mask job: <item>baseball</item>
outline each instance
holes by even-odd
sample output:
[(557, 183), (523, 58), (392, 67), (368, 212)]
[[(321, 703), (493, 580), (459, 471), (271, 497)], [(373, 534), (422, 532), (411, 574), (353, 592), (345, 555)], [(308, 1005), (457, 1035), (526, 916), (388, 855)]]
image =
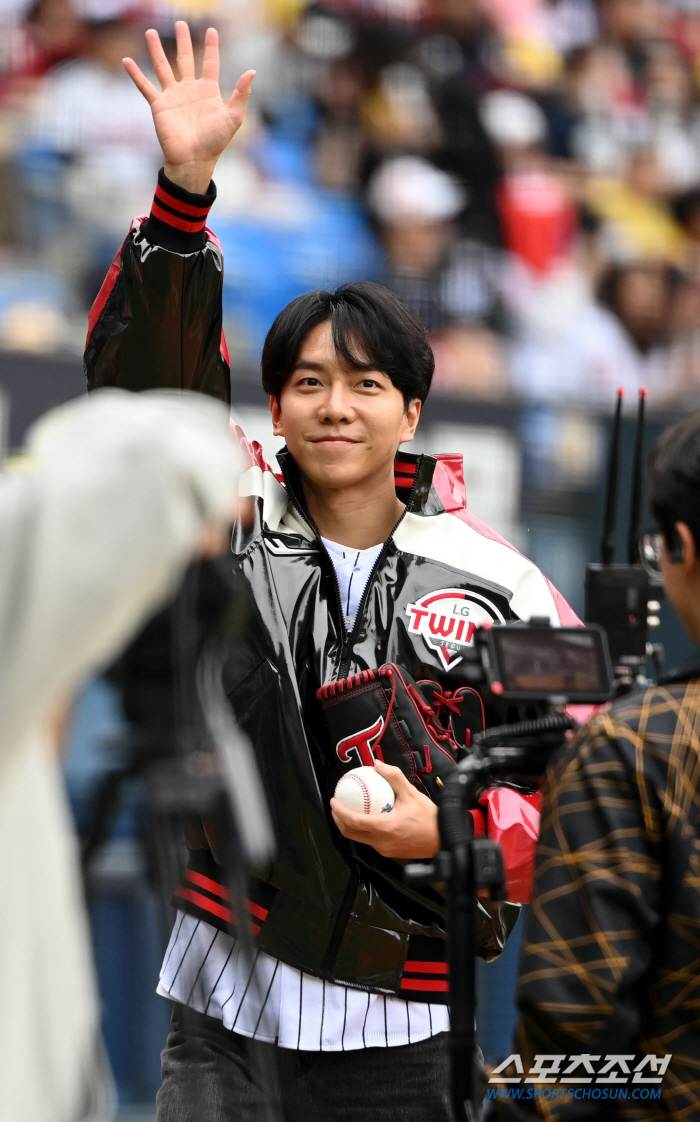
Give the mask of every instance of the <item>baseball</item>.
[(372, 766), (359, 766), (342, 776), (335, 789), (335, 797), (349, 809), (359, 813), (374, 814), (390, 812), (394, 804), (395, 796), (392, 787)]

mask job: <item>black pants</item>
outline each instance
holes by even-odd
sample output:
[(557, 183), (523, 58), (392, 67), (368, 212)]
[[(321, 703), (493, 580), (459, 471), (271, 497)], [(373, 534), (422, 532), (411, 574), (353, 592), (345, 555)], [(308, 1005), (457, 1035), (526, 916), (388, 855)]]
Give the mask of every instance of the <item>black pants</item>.
[[(419, 1043), (389, 1048), (371, 1048), (342, 1052), (303, 1052), (251, 1041), (224, 1028), (219, 1021), (176, 1004), (172, 1018), (172, 1030), (162, 1057), (162, 1085), (158, 1094), (156, 1122), (259, 1122), (265, 1115), (266, 1094), (273, 1094), (282, 1103), (284, 1122), (433, 1122), (452, 1122), (448, 1084), (449, 1079), (448, 1034), (443, 1033)], [(272, 1086), (267, 1085), (270, 1071), (274, 1072)], [(261, 1055), (268, 1061), (261, 1069)]]

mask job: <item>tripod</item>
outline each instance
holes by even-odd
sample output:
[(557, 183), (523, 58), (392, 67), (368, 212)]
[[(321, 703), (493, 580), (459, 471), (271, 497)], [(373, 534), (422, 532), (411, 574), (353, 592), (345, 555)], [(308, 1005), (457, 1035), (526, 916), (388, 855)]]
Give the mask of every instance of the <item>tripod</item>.
[(472, 816), (467, 812), (481, 790), (488, 786), (498, 777), (515, 773), (540, 776), (553, 750), (562, 744), (564, 732), (576, 727), (576, 722), (564, 714), (555, 714), (539, 719), (493, 728), (474, 736), (474, 752), (460, 764), (447, 783), (439, 806), (438, 819), (442, 848), (433, 862), (408, 865), (404, 872), (411, 882), (442, 881), (448, 884), (448, 957), (450, 973), (451, 1028), (450, 1035), (452, 1104), (456, 1122), (476, 1122), (480, 1112), (480, 1072), (477, 1067), (475, 949), (477, 942), (477, 891), (487, 891), (493, 901), (506, 899), (503, 856), (498, 843), (486, 838), (474, 838)]

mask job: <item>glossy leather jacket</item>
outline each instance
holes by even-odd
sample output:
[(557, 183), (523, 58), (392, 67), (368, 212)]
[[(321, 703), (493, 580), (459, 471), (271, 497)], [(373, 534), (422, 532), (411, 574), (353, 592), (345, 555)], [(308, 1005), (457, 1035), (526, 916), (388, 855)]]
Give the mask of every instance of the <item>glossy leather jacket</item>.
[[(576, 617), (538, 569), (467, 510), (460, 456), (397, 456), (395, 486), (407, 509), (381, 552), (365, 592), (352, 633), (347, 633), (333, 566), (305, 508), (297, 467), (286, 451), (280, 455), (281, 474), (269, 469), (257, 444), (249, 444), (238, 430), (250, 464), (241, 479), (241, 494), (254, 500), (254, 524), (234, 529), (231, 560), (240, 580), (246, 624), (231, 647), (225, 669), (225, 687), (239, 720), (254, 745), (277, 831), (278, 854), (266, 880), (251, 880), (248, 907), (260, 949), (301, 970), (334, 982), (422, 1001), (448, 1001), (445, 958), (444, 901), (436, 890), (405, 885), (400, 865), (340, 836), (328, 806), (338, 774), (316, 690), (333, 679), (392, 660), (416, 678), (433, 678), (450, 690), (462, 684), (460, 655), (480, 621), (549, 616), (553, 622), (576, 622)], [(88, 388), (110, 385), (136, 390), (168, 386), (192, 389), (227, 398), (230, 375), (221, 336), (222, 253), (212, 234), (183, 253), (153, 219), (135, 221), (94, 307), (86, 352)], [(222, 928), (234, 922), (222, 873), (208, 851), (195, 851), (177, 895), (179, 906)], [(481, 954), (496, 957), (518, 912), (516, 906), (492, 905), (490, 913), (482, 908)], [(212, 196), (191, 196), (161, 178), (175, 203), (204, 208)]]

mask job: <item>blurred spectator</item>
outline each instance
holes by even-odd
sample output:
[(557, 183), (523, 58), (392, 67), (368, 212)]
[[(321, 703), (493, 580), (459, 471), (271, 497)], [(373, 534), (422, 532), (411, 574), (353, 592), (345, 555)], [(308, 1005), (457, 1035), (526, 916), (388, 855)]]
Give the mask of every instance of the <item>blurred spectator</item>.
[(480, 114), (488, 135), (499, 150), (504, 170), (512, 172), (529, 169), (535, 164), (539, 164), (538, 157), (547, 134), (547, 123), (544, 115), (537, 104), (532, 99), (514, 91), (498, 90), (484, 96), (481, 101)]
[(316, 140), (315, 154), (316, 172), (320, 184), (331, 189), (352, 191), (357, 189), (360, 182), (362, 163), (366, 148), (366, 137), (361, 123), (360, 110), (363, 91), (361, 79), (356, 69), (344, 59), (331, 61), (319, 87), (318, 100), (323, 116)]
[(674, 198), (672, 205), (672, 212), (673, 216), (688, 238), (688, 268), (691, 275), (698, 277), (700, 273), (700, 186), (696, 186)]
[(505, 387), (505, 369), (501, 347), (491, 328), (501, 322), (502, 310), (499, 294), (501, 256), (498, 250), (472, 239), (458, 237), (457, 219), (465, 204), (466, 194), (454, 179), (419, 157), (405, 156), (388, 160), (375, 172), (369, 184), (368, 199), (378, 225), (386, 256), (386, 271), (383, 281), (439, 336), (434, 339), (436, 352), (436, 384), (446, 390), (484, 396), (497, 396)]
[(700, 245), (700, 186), (696, 186), (676, 198), (673, 205), (673, 213), (675, 218), (693, 240)]
[(625, 267), (615, 267), (609, 270), (600, 287), (599, 298), (602, 305), (612, 311), (628, 334), (630, 341), (640, 356), (645, 356), (667, 341), (674, 291), (677, 281), (671, 270), (660, 262), (642, 261)]
[(28, 5), (21, 0), (18, 6), (10, 1), (0, 5), (0, 246), (17, 245), (22, 221), (20, 197), (21, 193), (14, 157), (16, 131), (21, 128), (25, 105), (40, 77), (55, 64), (74, 57), (82, 50), (84, 35), (83, 22), (68, 0), (40, 0)]
[(651, 142), (658, 162), (666, 194), (687, 188), (700, 180), (700, 121), (694, 101), (695, 85), (691, 71), (677, 49), (670, 43), (656, 43), (649, 49), (644, 72), (644, 82), (649, 109)]
[(443, 325), (446, 315), (442, 300), (441, 279), (449, 246), (455, 235), (455, 220), (464, 203), (464, 193), (452, 179), (425, 161), (414, 157), (398, 157), (380, 166), (370, 182), (368, 194), (370, 206), (377, 220), (387, 259), (387, 270), (383, 281), (419, 315), (430, 330)]
[(458, 228), (456, 220), (466, 201), (465, 191), (449, 176), (418, 157), (398, 157), (385, 163), (375, 172), (369, 186), (368, 197), (372, 211), (377, 219), (387, 259), (387, 269), (384, 280), (423, 320), (431, 331), (455, 320), (484, 321), (496, 316), (499, 255), (485, 245), (465, 239), (457, 240)]
[(433, 384), (435, 390), (457, 396), (497, 400), (508, 394), (510, 387), (509, 363), (505, 344), (494, 331), (477, 324), (462, 323), (447, 327), (433, 336), (433, 347), (436, 363)]
[(609, 253), (612, 259), (628, 260), (638, 256), (653, 256), (680, 265), (687, 259), (687, 242), (671, 215), (665, 190), (666, 186), (656, 153), (649, 147), (640, 147), (631, 153), (622, 178), (598, 177), (591, 180), (586, 191), (588, 206), (604, 220)]
[(576, 225), (576, 215), (572, 199), (562, 183), (548, 171), (543, 147), (547, 134), (547, 122), (544, 114), (532, 99), (512, 91), (500, 90), (487, 95), (482, 99), (481, 112), (487, 131), (498, 150), (505, 173), (496, 194), (505, 244), (509, 250), (538, 273), (544, 274), (568, 253)]
[(657, 400), (661, 402), (678, 398), (683, 392), (696, 395), (700, 390), (700, 353), (698, 336), (700, 332), (700, 289), (682, 274), (661, 262), (640, 261), (623, 268), (612, 268), (602, 282), (599, 297), (602, 304), (613, 312), (625, 333), (630, 365), (636, 363), (641, 381), (647, 384)]
[(424, 76), (419, 68), (408, 62), (395, 62), (383, 68), (378, 77), (377, 85), (364, 104), (364, 124), (370, 139), (381, 151), (409, 150), (415, 152), (430, 152), (441, 139), (441, 128)]
[(16, 93), (23, 80), (38, 78), (54, 65), (77, 56), (82, 49), (84, 40), (84, 26), (82, 20), (69, 0), (37, 0), (29, 7), (23, 23), (13, 19), (11, 11), (0, 15), (0, 103), (12, 93)]
[(580, 160), (593, 172), (604, 174), (619, 174), (623, 169), (627, 147), (638, 143), (643, 131), (643, 102), (624, 54), (618, 47), (604, 42), (597, 42), (589, 47), (573, 53), (568, 61), (564, 87), (566, 108), (570, 111), (559, 149), (561, 155)]
[(465, 235), (496, 246), (500, 244), (500, 230), (495, 203), (495, 189), (501, 172), (498, 157), (484, 127), (479, 111), (479, 97), (501, 83), (494, 69), (497, 40), (487, 14), (487, 6), (475, 0), (436, 0), (432, 24), (412, 53), (426, 75), (441, 129), (440, 141), (432, 155), (437, 165), (460, 179), (468, 190), (468, 204), (459, 221)]
[(619, 385), (632, 395), (646, 385), (655, 404), (670, 403), (685, 394), (695, 397), (700, 389), (700, 296), (696, 286), (676, 270), (658, 260), (648, 259), (609, 268), (600, 285), (596, 304), (581, 290), (578, 303), (572, 300), (567, 305), (562, 293), (549, 293), (544, 314), (534, 302), (528, 309), (530, 318), (513, 352), (513, 378), (517, 388), (541, 399), (586, 401), (603, 406), (610, 404)]
[(603, 40), (614, 44), (623, 50), (627, 60), (633, 71), (638, 75), (645, 62), (645, 47), (651, 42), (664, 38), (667, 30), (666, 22), (672, 8), (662, 0), (598, 0), (597, 4)]
[[(19, 163), (33, 195), (32, 229), (42, 234), (58, 236), (62, 249), (67, 234), (73, 275), (85, 306), (96, 294), (95, 284), (117, 249), (126, 224), (134, 214), (147, 212), (159, 161), (159, 152), (147, 104), (123, 70), (122, 57), (142, 55), (142, 31), (124, 16), (88, 23), (83, 57), (52, 70), (44, 80), (32, 114), (28, 140)], [(47, 214), (44, 201), (52, 203), (53, 210)]]

